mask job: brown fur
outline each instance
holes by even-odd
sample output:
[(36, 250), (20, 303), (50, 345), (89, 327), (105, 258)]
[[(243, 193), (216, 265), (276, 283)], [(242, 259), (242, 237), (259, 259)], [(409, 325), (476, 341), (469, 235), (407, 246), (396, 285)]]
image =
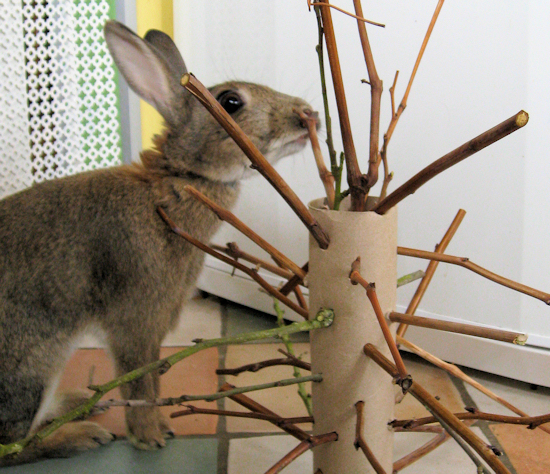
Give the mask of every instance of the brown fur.
[[(55, 389), (56, 382), (77, 338), (93, 326), (103, 330), (119, 375), (158, 360), (161, 341), (173, 327), (202, 267), (203, 254), (171, 231), (155, 211), (161, 205), (178, 226), (203, 242), (208, 242), (220, 224), (218, 218), (183, 190), (188, 183), (225, 208), (231, 208), (237, 199), (240, 179), (247, 169), (247, 159), (213, 119), (177, 84), (185, 65), (170, 39), (159, 32), (151, 32), (142, 40), (118, 23), (108, 22), (105, 36), (118, 66), (134, 89), (143, 97), (153, 102), (168, 123), (165, 133), (155, 139), (155, 149), (142, 153), (142, 163), (93, 171), (35, 185), (0, 202), (0, 444), (11, 443), (38, 429), (45, 419), (69, 409), (75, 398), (67, 397), (56, 412), (46, 411), (46, 395)], [(305, 133), (292, 108), (310, 108), (305, 102), (258, 85), (232, 82), (211, 88), (214, 94), (229, 89), (243, 96), (245, 104), (233, 117), (267, 156), (276, 159), (300, 148), (294, 141)], [(30, 461), (41, 457), (62, 456), (110, 442), (111, 435), (94, 423), (81, 421), (69, 423), (43, 442), (32, 444), (16, 459), (0, 459), (0, 465)], [(163, 446), (171, 430), (156, 408), (126, 408), (127, 434), (136, 447), (147, 450)], [(124, 398), (153, 400), (159, 392), (159, 377), (155, 372), (122, 387)], [(147, 51), (136, 65), (124, 57), (128, 46)], [(151, 97), (148, 91), (162, 91)]]

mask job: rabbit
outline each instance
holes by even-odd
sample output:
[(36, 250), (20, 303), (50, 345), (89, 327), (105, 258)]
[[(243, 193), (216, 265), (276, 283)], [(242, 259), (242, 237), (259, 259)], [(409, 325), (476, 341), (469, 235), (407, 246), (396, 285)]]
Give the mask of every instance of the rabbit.
[[(177, 47), (167, 35), (154, 29), (142, 38), (120, 23), (110, 19), (104, 26), (104, 36), (114, 61), (132, 89), (160, 112), (165, 122), (165, 133), (156, 137), (155, 148), (141, 153), (141, 162), (95, 170), (37, 184), (0, 201), (0, 444), (8, 444), (38, 431), (48, 419), (68, 411), (79, 398), (70, 393), (57, 399), (54, 394), (65, 364), (84, 332), (100, 330), (104, 335), (119, 375), (158, 360), (161, 340), (175, 326), (184, 303), (192, 292), (204, 259), (203, 253), (172, 232), (156, 211), (160, 205), (178, 226), (203, 242), (208, 242), (219, 226), (219, 218), (185, 192), (184, 185), (191, 185), (225, 208), (231, 208), (238, 197), (240, 180), (255, 173), (241, 150), (195, 98), (179, 84), (186, 67)], [(317, 115), (306, 101), (251, 83), (231, 81), (209, 89), (271, 163), (306, 147), (307, 130), (295, 111)], [(28, 462), (43, 457), (62, 457), (110, 442), (114, 436), (97, 424), (87, 420), (69, 422), (40, 442), (34, 441), (17, 456), (0, 458), (0, 466)], [(156, 407), (127, 407), (125, 414), (128, 439), (139, 449), (155, 449), (165, 445), (165, 439), (172, 434), (169, 425)], [(121, 387), (124, 398), (153, 400), (159, 395), (159, 374), (153, 373)]]

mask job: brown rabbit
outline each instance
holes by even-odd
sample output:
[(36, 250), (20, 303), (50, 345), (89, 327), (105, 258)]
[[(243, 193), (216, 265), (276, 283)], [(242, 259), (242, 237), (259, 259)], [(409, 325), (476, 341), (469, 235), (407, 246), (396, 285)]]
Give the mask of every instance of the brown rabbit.
[[(231, 208), (237, 198), (240, 179), (252, 173), (247, 158), (202, 106), (178, 84), (186, 68), (174, 43), (164, 33), (152, 30), (142, 39), (119, 23), (110, 20), (105, 27), (105, 37), (114, 60), (133, 90), (157, 109), (166, 121), (166, 132), (156, 141), (157, 150), (142, 153), (142, 164), (123, 165), (44, 182), (0, 201), (0, 441), (3, 445), (22, 438), (40, 428), (47, 419), (64, 412), (74, 401), (74, 393), (51, 405), (58, 380), (79, 336), (91, 329), (103, 331), (119, 375), (159, 359), (159, 344), (176, 322), (186, 297), (190, 294), (203, 262), (203, 254), (170, 231), (155, 210), (160, 204), (179, 227), (206, 243), (218, 228), (218, 218), (184, 191), (184, 186), (190, 184), (226, 208)], [(267, 87), (243, 82), (227, 82), (209, 89), (271, 162), (304, 148), (306, 130), (293, 109), (311, 114), (311, 107), (301, 99), (278, 93)], [(112, 435), (98, 425), (88, 421), (70, 422), (41, 442), (33, 443), (17, 457), (0, 459), (0, 465), (28, 462), (39, 457), (67, 456), (76, 451), (92, 448), (111, 441)], [(157, 408), (126, 408), (127, 433), (133, 445), (144, 450), (162, 447), (171, 430)], [(153, 400), (159, 392), (159, 374), (152, 374), (122, 387), (124, 398)]]

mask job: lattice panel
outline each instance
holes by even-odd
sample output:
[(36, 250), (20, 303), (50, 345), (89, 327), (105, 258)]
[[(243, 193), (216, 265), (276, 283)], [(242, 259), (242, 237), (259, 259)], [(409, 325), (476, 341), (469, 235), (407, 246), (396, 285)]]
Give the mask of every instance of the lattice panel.
[(102, 34), (103, 25), (110, 16), (113, 0), (6, 0), (0, 9), (0, 132), (0, 195), (5, 195), (37, 182), (114, 164), (121, 161), (119, 114), (115, 71)]

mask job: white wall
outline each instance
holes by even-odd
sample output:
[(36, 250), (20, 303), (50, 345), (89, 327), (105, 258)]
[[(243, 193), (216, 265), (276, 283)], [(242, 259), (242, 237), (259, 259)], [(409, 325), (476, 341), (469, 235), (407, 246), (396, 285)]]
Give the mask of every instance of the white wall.
[[(474, 262), (500, 274), (550, 292), (550, 250), (546, 244), (550, 222), (547, 185), (550, 181), (550, 160), (546, 159), (550, 145), (550, 81), (550, 3), (539, 1), (514, 2), (509, 0), (448, 1), (444, 6), (414, 84), (407, 107), (394, 134), (389, 151), (390, 165), (395, 174), (392, 190), (438, 157), (523, 109), (531, 113), (528, 126), (479, 153), (433, 180), (399, 205), (399, 245), (432, 250), (460, 207), (468, 213), (447, 253), (470, 257)], [(214, 3), (195, 0), (175, 1), (175, 35), (190, 70), (206, 84), (234, 78), (260, 82), (308, 100), (319, 110), (323, 110), (315, 48), (317, 37), (315, 14), (307, 9), (306, 1), (220, 0)], [(456, 318), (530, 333), (532, 342), (550, 347), (550, 310), (545, 304), (493, 284), (465, 270), (441, 264), (418, 313)], [(379, 75), (384, 82), (382, 129), (386, 129), (390, 117), (389, 90), (396, 70), (401, 70), (395, 97), (400, 101), (436, 2), (395, 0), (363, 3), (366, 17), (387, 24), (386, 28), (368, 27)], [(307, 233), (285, 204), (260, 178), (248, 182), (235, 213), (302, 265), (307, 259)], [(366, 170), (370, 90), (359, 79), (367, 77), (354, 19), (333, 13), (356, 146)], [(323, 193), (309, 150), (280, 164), (278, 170), (305, 202)], [(399, 257), (399, 275), (425, 267), (427, 262)], [(226, 229), (216, 238), (221, 244), (236, 239), (241, 247), (251, 249), (240, 235)], [(399, 289), (399, 305), (406, 306), (414, 288)], [(352, 0), (339, 0), (338, 5), (351, 11)], [(333, 127), (338, 130), (336, 106), (332, 106)]]

